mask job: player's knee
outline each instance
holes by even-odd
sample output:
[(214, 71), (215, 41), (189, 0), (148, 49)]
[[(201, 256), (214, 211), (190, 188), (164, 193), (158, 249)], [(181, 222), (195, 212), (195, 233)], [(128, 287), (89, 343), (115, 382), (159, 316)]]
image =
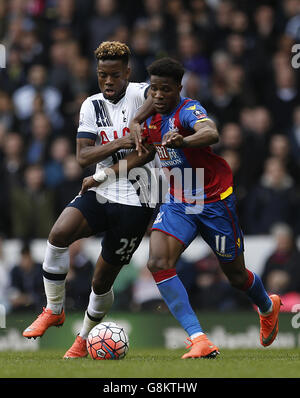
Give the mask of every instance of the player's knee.
[(151, 255), (153, 256), (150, 256), (147, 264), (147, 268), (148, 268), (150, 272), (155, 272), (169, 269), (170, 268), (168, 258), (165, 256), (157, 256)]
[(62, 225), (58, 224), (55, 224), (52, 228), (49, 235), (48, 240), (52, 245), (59, 247), (66, 247), (70, 245), (69, 238), (68, 240), (68, 235), (65, 230), (65, 229)]

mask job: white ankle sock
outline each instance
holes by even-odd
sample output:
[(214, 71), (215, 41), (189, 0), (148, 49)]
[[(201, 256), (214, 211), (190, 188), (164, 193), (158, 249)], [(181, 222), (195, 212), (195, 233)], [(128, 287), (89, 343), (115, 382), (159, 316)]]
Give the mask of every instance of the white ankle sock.
[(92, 290), (90, 295), (88, 307), (84, 318), (82, 327), (79, 334), (82, 338), (86, 339), (91, 329), (99, 323), (100, 323), (103, 318), (112, 306), (114, 299), (113, 291), (112, 289), (106, 293), (102, 295), (96, 295)]
[(190, 336), (190, 338), (191, 340), (199, 336), (205, 334), (202, 332), (197, 332), (199, 333), (195, 333)]

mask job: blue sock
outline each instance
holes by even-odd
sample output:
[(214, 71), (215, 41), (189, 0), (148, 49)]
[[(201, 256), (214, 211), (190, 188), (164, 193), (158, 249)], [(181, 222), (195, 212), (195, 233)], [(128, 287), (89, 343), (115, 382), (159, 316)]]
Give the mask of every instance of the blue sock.
[(248, 270), (247, 269), (248, 275), (248, 281), (246, 285), (244, 290), (245, 290), (247, 295), (258, 308), (261, 313), (265, 313), (265, 312), (269, 311), (272, 305), (272, 302), (268, 295), (260, 278), (257, 274)]
[(197, 317), (190, 304), (187, 292), (184, 286), (179, 278), (176, 273), (176, 269), (170, 269), (172, 270), (160, 271), (152, 273), (153, 276), (159, 290), (170, 311), (187, 333), (190, 336), (203, 332)]

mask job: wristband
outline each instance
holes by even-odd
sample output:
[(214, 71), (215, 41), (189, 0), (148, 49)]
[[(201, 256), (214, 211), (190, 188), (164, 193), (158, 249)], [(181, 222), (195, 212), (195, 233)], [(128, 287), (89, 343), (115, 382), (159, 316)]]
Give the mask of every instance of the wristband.
[(98, 170), (93, 176), (93, 179), (98, 182), (101, 183), (105, 181), (108, 177), (108, 176), (103, 169)]

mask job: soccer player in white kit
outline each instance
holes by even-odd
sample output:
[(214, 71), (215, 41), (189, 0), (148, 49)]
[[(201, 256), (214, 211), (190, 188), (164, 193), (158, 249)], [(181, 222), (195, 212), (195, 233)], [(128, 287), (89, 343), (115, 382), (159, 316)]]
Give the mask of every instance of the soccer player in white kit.
[[(77, 139), (77, 159), (82, 167), (98, 164), (93, 178), (102, 184), (98, 187), (94, 187), (75, 197), (58, 218), (49, 235), (43, 265), (43, 274), (44, 286), (47, 299), (47, 306), (34, 322), (23, 331), (23, 336), (29, 338), (41, 337), (50, 326), (62, 326), (65, 319), (63, 306), (65, 291), (65, 280), (69, 267), (69, 259), (68, 246), (75, 241), (103, 231), (102, 250), (96, 264), (88, 307), (85, 313), (83, 325), (72, 346), (65, 354), (63, 358), (75, 358), (87, 356), (86, 339), (91, 328), (99, 323), (112, 306), (114, 297), (112, 286), (123, 265), (128, 264), (133, 254), (139, 245), (152, 218), (155, 203), (151, 203), (151, 192), (155, 187), (150, 185), (156, 182), (153, 173), (155, 150), (145, 150), (139, 157), (135, 149), (134, 137), (130, 135), (129, 126), (137, 110), (146, 101), (147, 83), (129, 83), (130, 70), (129, 65), (130, 50), (125, 44), (118, 42), (103, 42), (95, 51), (98, 81), (101, 92), (86, 99), (81, 106)], [(119, 162), (124, 158), (131, 164), (142, 167), (145, 172), (140, 174), (134, 181), (121, 173), (117, 179), (108, 178), (109, 170), (119, 171)]]

